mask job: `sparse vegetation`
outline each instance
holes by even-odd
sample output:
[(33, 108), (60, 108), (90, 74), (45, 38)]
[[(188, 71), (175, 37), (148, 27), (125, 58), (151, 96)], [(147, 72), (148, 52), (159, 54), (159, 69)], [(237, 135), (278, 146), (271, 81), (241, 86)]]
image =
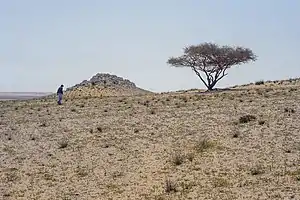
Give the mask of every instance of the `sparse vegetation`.
[(194, 153), (188, 153), (186, 156), (186, 157), (191, 163), (193, 161), (195, 157)]
[(7, 182), (16, 182), (19, 178), (18, 174), (17, 173), (18, 169), (14, 168), (9, 168), (6, 170), (5, 179)]
[(256, 80), (255, 85), (264, 85), (266, 83), (262, 80), (258, 81), (257, 82)]
[(213, 186), (216, 187), (229, 187), (230, 185), (229, 181), (225, 178), (219, 177), (217, 177), (213, 179)]
[(175, 152), (173, 156), (172, 154), (172, 163), (177, 166), (177, 165), (181, 165), (184, 161), (185, 159), (184, 155), (180, 154), (182, 153), (176, 152)]
[(97, 131), (101, 133), (102, 131), (103, 133), (103, 131), (102, 127), (98, 126), (97, 129)]
[(233, 138), (238, 138), (240, 134), (236, 132), (233, 134)]
[(144, 106), (149, 107), (150, 102), (151, 101), (147, 100), (143, 103)]
[(195, 148), (197, 152), (204, 152), (215, 147), (216, 145), (217, 144), (213, 141), (207, 140), (209, 139), (203, 138), (205, 139), (202, 139), (196, 143)]
[(88, 176), (88, 174), (87, 169), (81, 167), (77, 167), (77, 168), (76, 172), (78, 176), (82, 178)]
[[(72, 93), (67, 102), (63, 102), (63, 106), (57, 106), (56, 99), (49, 99), (25, 101), (7, 101), (0, 104), (0, 149), (1, 153), (0, 174), (1, 189), (0, 199), (20, 199), (24, 198), (39, 199), (157, 199), (254, 199), (265, 193), (267, 199), (300, 199), (300, 177), (299, 168), (300, 136), (298, 132), (300, 125), (297, 121), (299, 117), (297, 100), (300, 90), (289, 92), (290, 88), (297, 87), (298, 81), (291, 86), (288, 81), (275, 83), (266, 81), (258, 87), (254, 85), (238, 86), (233, 90), (206, 92), (195, 90), (157, 94), (117, 96), (98, 96), (96, 92), (85, 94), (87, 88), (82, 89), (80, 97)], [(99, 89), (97, 84), (94, 89)], [(76, 111), (72, 112), (73, 107)], [(155, 113), (151, 114), (152, 109)]]
[(42, 127), (46, 127), (47, 126), (46, 122), (43, 122), (43, 124), (42, 122), (40, 126)]
[(286, 108), (285, 107), (284, 112), (291, 113), (295, 113), (295, 110), (292, 108)]
[(155, 110), (152, 109), (150, 112), (150, 114), (154, 115), (155, 114), (156, 114)]
[(176, 188), (176, 184), (172, 181), (170, 179), (166, 179), (165, 184), (165, 192), (167, 193), (176, 192), (177, 191)]
[(248, 115), (241, 116), (239, 119), (239, 123), (248, 123), (252, 121), (256, 120), (256, 117), (253, 115), (248, 114)]
[(265, 173), (264, 168), (263, 169), (262, 165), (257, 165), (253, 167), (250, 169), (251, 176), (252, 175), (260, 175)]

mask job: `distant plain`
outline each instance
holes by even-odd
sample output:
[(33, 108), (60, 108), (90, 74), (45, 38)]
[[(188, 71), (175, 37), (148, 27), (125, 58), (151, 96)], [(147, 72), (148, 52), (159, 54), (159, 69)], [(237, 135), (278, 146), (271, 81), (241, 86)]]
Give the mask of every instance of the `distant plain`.
[(0, 100), (21, 100), (32, 99), (43, 96), (47, 96), (48, 95), (52, 93), (43, 93), (39, 92), (41, 93), (33, 92), (0, 92)]

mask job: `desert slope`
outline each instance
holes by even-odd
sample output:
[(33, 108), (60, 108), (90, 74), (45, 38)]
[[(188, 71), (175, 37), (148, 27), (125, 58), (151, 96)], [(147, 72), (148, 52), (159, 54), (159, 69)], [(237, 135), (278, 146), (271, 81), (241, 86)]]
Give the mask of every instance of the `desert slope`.
[(299, 105), (300, 95), (299, 84), (282, 87), (272, 86), (205, 94), (187, 93), (149, 94), (141, 96), (132, 96), (74, 99), (71, 98), (61, 106), (56, 105), (55, 99), (1, 102), (0, 121), (0, 148), (1, 152), (0, 175), (0, 193), (3, 199), (147, 199), (229, 199), (300, 199), (300, 140)]

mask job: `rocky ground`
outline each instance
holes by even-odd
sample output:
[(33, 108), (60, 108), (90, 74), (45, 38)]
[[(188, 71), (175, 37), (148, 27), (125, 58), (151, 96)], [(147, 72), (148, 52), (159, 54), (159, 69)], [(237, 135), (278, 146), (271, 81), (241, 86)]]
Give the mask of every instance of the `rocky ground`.
[(159, 200), (194, 199), (279, 199), (300, 199), (300, 138), (299, 107), (300, 93), (299, 84), (295, 82), (283, 86), (262, 84), (251, 88), (200, 94), (195, 91), (191, 92), (105, 97), (68, 98), (62, 106), (58, 106), (55, 99), (20, 101), (8, 101), (0, 102), (0, 194), (2, 199), (81, 199), (155, 199)]

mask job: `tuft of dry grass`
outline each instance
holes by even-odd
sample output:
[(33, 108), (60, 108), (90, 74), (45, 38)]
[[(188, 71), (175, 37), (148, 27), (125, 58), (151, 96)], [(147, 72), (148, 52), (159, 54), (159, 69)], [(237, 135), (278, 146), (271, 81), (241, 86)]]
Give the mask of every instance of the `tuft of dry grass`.
[(217, 188), (218, 187), (230, 187), (231, 184), (230, 183), (228, 180), (228, 179), (221, 177), (215, 177), (213, 180), (213, 187)]
[(182, 154), (178, 152), (176, 152), (172, 155), (171, 159), (172, 163), (177, 166), (183, 164), (185, 159), (185, 156)]
[(166, 179), (165, 184), (165, 192), (167, 193), (176, 192), (177, 191), (176, 186), (176, 184), (172, 181), (170, 179)]
[(239, 119), (239, 123), (247, 123), (253, 121), (257, 119), (256, 116), (248, 114), (248, 115), (241, 116)]
[(188, 153), (186, 156), (186, 157), (191, 163), (195, 158), (195, 154), (193, 153)]
[(208, 140), (209, 139), (206, 138), (202, 139), (196, 143), (195, 148), (196, 151), (199, 152), (204, 152), (215, 147), (216, 147), (216, 142)]
[(78, 166), (76, 170), (77, 175), (82, 178), (88, 176), (88, 172), (87, 169), (82, 167)]
[(250, 170), (251, 175), (260, 175), (265, 173), (265, 171), (262, 165), (257, 165), (253, 166)]

